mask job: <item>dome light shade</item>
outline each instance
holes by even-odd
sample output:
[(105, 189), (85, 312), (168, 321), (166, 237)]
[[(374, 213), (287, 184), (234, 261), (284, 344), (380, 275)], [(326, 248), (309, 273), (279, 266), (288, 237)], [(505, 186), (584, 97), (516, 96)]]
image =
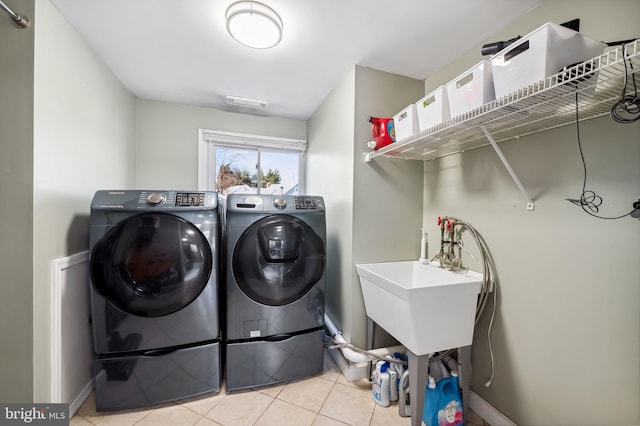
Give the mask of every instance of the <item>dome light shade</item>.
[(263, 3), (252, 1), (238, 1), (229, 6), (226, 12), (226, 24), (227, 30), (233, 39), (246, 46), (257, 49), (266, 49), (274, 47), (279, 44), (282, 39), (283, 22), (279, 15), (272, 9)]

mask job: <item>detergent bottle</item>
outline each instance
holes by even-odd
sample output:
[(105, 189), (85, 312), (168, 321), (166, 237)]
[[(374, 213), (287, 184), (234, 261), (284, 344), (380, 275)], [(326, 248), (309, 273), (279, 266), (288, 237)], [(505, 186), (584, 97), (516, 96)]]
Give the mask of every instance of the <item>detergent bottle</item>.
[(393, 118), (383, 118), (370, 116), (368, 120), (371, 124), (372, 136), (374, 140), (368, 143), (368, 147), (372, 149), (377, 150), (394, 142), (395, 142), (395, 131)]
[(398, 401), (399, 397), (398, 381), (397, 376), (398, 378), (397, 372), (394, 366), (389, 366), (387, 370), (389, 377), (389, 398), (391, 402)]
[[(395, 363), (395, 367), (398, 374), (398, 380), (399, 382), (401, 376), (406, 369), (406, 365), (403, 365), (399, 363)], [(394, 352), (393, 357), (394, 359), (398, 361), (403, 361), (402, 356), (403, 355), (398, 352)]]
[(449, 377), (449, 373), (444, 363), (440, 360), (429, 360), (429, 376), (433, 377), (437, 384), (443, 378)]
[(423, 422), (428, 426), (463, 426), (463, 410), (460, 390), (458, 386), (458, 378), (456, 370), (452, 370), (450, 377), (446, 377), (437, 382), (430, 376), (426, 392), (423, 416)]
[(382, 361), (378, 361), (375, 369), (372, 375), (372, 393), (374, 401), (384, 407), (390, 406), (390, 389), (389, 385), (390, 379), (389, 374), (387, 371), (389, 363)]
[(458, 381), (457, 373), (454, 369), (451, 374), (451, 378), (443, 379), (444, 384), (440, 387), (441, 397), (440, 407), (438, 411), (438, 425), (447, 426), (463, 426), (463, 410), (462, 403)]
[(435, 379), (431, 376), (428, 376), (427, 386), (425, 394), (422, 419), (423, 419), (423, 423), (427, 426), (437, 426), (437, 409), (440, 404), (440, 393), (437, 391)]
[(411, 405), (409, 387), (409, 373), (408, 369), (405, 369), (402, 374), (400, 378), (399, 387), (399, 402), (398, 406), (399, 411), (399, 415), (403, 417), (411, 417)]

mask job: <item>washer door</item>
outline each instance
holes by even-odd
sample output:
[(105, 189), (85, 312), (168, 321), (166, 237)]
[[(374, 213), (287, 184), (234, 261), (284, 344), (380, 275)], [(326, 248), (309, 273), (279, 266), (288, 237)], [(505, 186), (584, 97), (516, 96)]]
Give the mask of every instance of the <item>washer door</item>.
[(90, 264), (90, 275), (95, 291), (124, 312), (142, 317), (156, 317), (170, 314), (184, 308), (197, 298), (207, 285), (212, 269), (212, 256), (211, 247), (206, 238), (196, 226), (176, 216), (165, 214), (145, 213), (128, 218), (110, 230), (92, 249)]
[(246, 229), (238, 240), (233, 252), (232, 268), (237, 284), (246, 295), (256, 302), (267, 305), (278, 306), (289, 304), (303, 297), (323, 276), (325, 265), (325, 249), (323, 241), (308, 224), (298, 218), (287, 215), (273, 215), (259, 220)]

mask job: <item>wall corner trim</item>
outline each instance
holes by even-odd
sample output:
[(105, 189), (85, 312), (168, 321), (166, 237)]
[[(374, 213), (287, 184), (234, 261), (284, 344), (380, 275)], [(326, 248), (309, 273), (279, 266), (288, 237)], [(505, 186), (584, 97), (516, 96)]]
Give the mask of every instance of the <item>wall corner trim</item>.
[(51, 344), (51, 377), (50, 400), (53, 403), (62, 403), (70, 401), (62, 401), (63, 374), (62, 369), (62, 314), (61, 310), (62, 304), (62, 284), (64, 280), (64, 274), (65, 270), (89, 261), (89, 251), (85, 251), (66, 257), (53, 260), (51, 270)]

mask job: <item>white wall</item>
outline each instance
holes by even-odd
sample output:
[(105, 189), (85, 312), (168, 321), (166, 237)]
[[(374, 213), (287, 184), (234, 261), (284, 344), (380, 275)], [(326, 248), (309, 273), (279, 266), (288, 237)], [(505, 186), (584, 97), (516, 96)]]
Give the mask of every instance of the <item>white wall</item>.
[[(575, 125), (501, 143), (500, 147), (536, 203), (534, 212), (527, 212), (521, 195), (490, 146), (424, 163), (424, 222), (427, 230), (436, 231), (435, 218), (439, 215), (455, 215), (470, 221), (484, 237), (496, 264), (500, 290), (493, 336), (496, 370), (495, 383), (488, 389), (483, 384), (490, 375), (487, 339), (488, 313), (477, 327), (474, 340), (472, 389), (518, 424), (640, 424), (640, 363), (640, 267), (638, 263), (640, 222), (636, 219), (602, 220), (591, 217), (564, 199), (578, 197), (582, 189), (583, 172), (577, 144)], [(607, 116), (580, 123), (583, 148), (588, 170), (587, 187), (605, 198), (600, 215), (614, 216), (631, 211), (631, 202), (640, 196), (640, 122), (630, 125), (614, 124)], [(491, 39), (485, 40), (454, 64), (427, 80), (427, 90), (445, 82), (480, 60), (480, 44), (525, 34), (547, 21), (562, 22), (579, 17), (583, 33), (601, 40), (610, 41), (638, 37), (640, 2), (624, 0), (603, 2), (563, 0), (546, 2), (522, 20)], [(430, 232), (430, 256), (440, 247), (437, 232)]]
[[(97, 189), (133, 187), (135, 154), (135, 99), (112, 74), (48, 1), (37, 1), (34, 20), (35, 42), (33, 151), (33, 358), (34, 401), (50, 402), (50, 333), (51, 267), (53, 259), (88, 250), (88, 223), (90, 202)], [(88, 285), (88, 282), (80, 282), (75, 285)], [(80, 367), (90, 372), (88, 365)]]
[(390, 160), (384, 164), (364, 163), (363, 153), (368, 150), (366, 143), (371, 140), (371, 126), (367, 119), (369, 115), (389, 117), (423, 96), (423, 81), (357, 66), (348, 72), (312, 116), (308, 124), (309, 144), (307, 163), (307, 179), (309, 191), (323, 196), (327, 207), (327, 313), (342, 331), (349, 342), (362, 347), (366, 345), (366, 313), (354, 263), (413, 258), (419, 255), (418, 241), (421, 218), (422, 168), (421, 163)]
[[(33, 351), (32, 268), (33, 243), (32, 239), (33, 181), (33, 57), (34, 34), (33, 26), (23, 30), (16, 28), (6, 15), (0, 18), (0, 200), (0, 280), (0, 349), (2, 353), (0, 365), (0, 400), (4, 403), (30, 401), (33, 387), (32, 355)], [(34, 0), (20, 1), (18, 12), (33, 18)]]
[(136, 121), (136, 187), (142, 189), (197, 189), (197, 146), (199, 128), (232, 132), (300, 139), (306, 139), (306, 121), (282, 118), (272, 118), (228, 112), (209, 108), (182, 105), (138, 99)]

